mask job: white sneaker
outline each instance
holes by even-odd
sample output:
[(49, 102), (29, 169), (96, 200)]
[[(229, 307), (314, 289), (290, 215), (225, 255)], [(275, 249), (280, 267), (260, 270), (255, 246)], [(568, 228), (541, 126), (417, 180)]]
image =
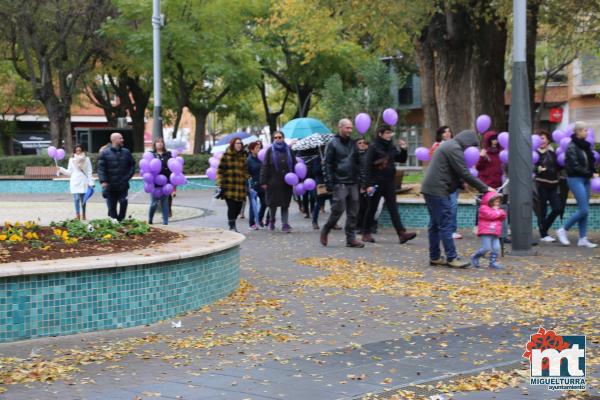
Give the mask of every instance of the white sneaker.
[(556, 239), (549, 235), (546, 236), (540, 239), (541, 241), (546, 242), (555, 242), (556, 240)]
[(476, 225), (473, 229), (473, 234), (476, 235), (478, 234), (478, 229)]
[(456, 232), (455, 231), (452, 235), (452, 238), (455, 239), (462, 239), (463, 237), (460, 233)]
[(565, 229), (563, 228), (559, 228), (556, 232), (557, 235), (559, 240), (561, 243), (562, 244), (566, 246), (570, 245), (570, 242), (567, 236), (567, 233)]
[(592, 243), (588, 241), (587, 237), (584, 237), (579, 239), (577, 244), (579, 247), (596, 248), (597, 246), (597, 244)]

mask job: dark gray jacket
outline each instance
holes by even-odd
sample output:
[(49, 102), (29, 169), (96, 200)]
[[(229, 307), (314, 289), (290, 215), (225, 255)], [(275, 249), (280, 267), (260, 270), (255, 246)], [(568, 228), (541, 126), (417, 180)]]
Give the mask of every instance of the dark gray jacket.
[(468, 130), (460, 132), (454, 139), (443, 142), (434, 153), (431, 161), (427, 169), (422, 183), (421, 190), (423, 194), (445, 197), (457, 190), (462, 180), (482, 193), (488, 191), (488, 186), (471, 174), (466, 166), (464, 159), (464, 150), (471, 146), (478, 146), (478, 141), (477, 134), (473, 131)]
[(334, 138), (327, 146), (325, 152), (325, 157), (323, 165), (324, 169), (324, 176), (325, 184), (330, 187), (336, 184), (354, 184), (359, 183), (364, 185), (364, 178), (360, 166), (359, 153), (355, 140), (349, 138), (345, 141), (338, 133)]

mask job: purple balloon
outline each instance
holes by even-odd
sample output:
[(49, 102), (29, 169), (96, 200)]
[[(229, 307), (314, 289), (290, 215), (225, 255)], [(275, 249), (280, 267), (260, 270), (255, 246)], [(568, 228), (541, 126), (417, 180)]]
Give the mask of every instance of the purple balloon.
[(361, 134), (363, 134), (367, 132), (371, 124), (371, 119), (369, 115), (365, 113), (359, 113), (355, 118), (355, 124), (357, 131)]
[(476, 165), (478, 161), (480, 156), (480, 152), (478, 148), (474, 146), (471, 146), (464, 150), (464, 156), (465, 162), (468, 168), (472, 168)]
[(591, 188), (594, 192), (596, 192), (600, 193), (600, 177), (595, 177), (597, 178), (592, 178), (590, 182)]
[(509, 133), (507, 132), (501, 132), (498, 136), (498, 142), (502, 148), (507, 149), (508, 149), (509, 145)]
[(316, 187), (316, 181), (311, 178), (308, 178), (304, 180), (303, 185), (305, 190), (308, 191), (314, 190)]
[(565, 154), (563, 153), (559, 154), (558, 154), (557, 158), (557, 162), (560, 166), (564, 167), (565, 165)]
[(503, 150), (499, 153), (499, 157), (502, 163), (507, 164), (509, 161), (509, 154), (508, 150)]
[(154, 173), (152, 174), (157, 174), (161, 171), (162, 167), (162, 161), (156, 158), (153, 158), (150, 162), (149, 167), (150, 165), (150, 172)]
[(570, 123), (565, 131), (565, 133), (564, 137), (570, 137), (574, 132), (574, 123), (571, 124)]
[(153, 183), (145, 182), (144, 185), (144, 192), (148, 193), (152, 193), (154, 190), (154, 185)]
[(142, 172), (142, 174), (145, 172), (149, 172), (150, 168), (150, 165), (148, 160), (142, 158), (139, 162), (140, 172)]
[(150, 183), (154, 184), (154, 176), (153, 174), (149, 172), (144, 172), (146, 173), (143, 173), (142, 177), (145, 183)]
[(305, 162), (302, 158), (298, 157), (296, 159), (297, 163), (305, 164)]
[(415, 149), (415, 155), (418, 161), (429, 161), (430, 157), (429, 153), (429, 149), (428, 149), (424, 147), (419, 147)]
[(210, 157), (209, 160), (209, 165), (214, 168), (217, 168), (219, 164), (220, 160), (214, 157)]
[(305, 189), (303, 183), (299, 183), (294, 186), (294, 193), (299, 196), (301, 196), (305, 193)]
[(477, 118), (476, 123), (476, 127), (479, 133), (483, 133), (487, 131), (490, 128), (491, 124), (491, 118), (487, 115), (483, 114), (478, 117)]
[(392, 126), (396, 125), (396, 124), (398, 120), (398, 115), (395, 109), (391, 108), (389, 108), (383, 111), (383, 119), (385, 123), (390, 125)]
[(168, 196), (172, 194), (174, 190), (174, 186), (172, 184), (168, 183), (162, 187), (162, 193), (166, 196)]
[(560, 143), (560, 142), (565, 136), (565, 132), (561, 130), (555, 130), (552, 134), (552, 138), (555, 143)]
[(206, 174), (209, 179), (213, 181), (216, 180), (217, 172), (217, 170), (216, 169), (211, 167), (206, 170)]
[(172, 173), (169, 178), (171, 184), (178, 186), (184, 185), (186, 183), (186, 179), (185, 178), (182, 174), (178, 174)]
[(223, 152), (220, 152), (213, 154), (213, 158), (214, 157), (220, 160), (223, 156), (224, 154)]
[(478, 177), (478, 171), (477, 169), (473, 167), (474, 168), (470, 168), (469, 171), (473, 176)]
[(305, 178), (307, 174), (307, 169), (306, 165), (301, 163), (297, 163), (294, 168), (294, 170), (299, 179), (301, 180)]
[(55, 160), (59, 161), (63, 159), (65, 156), (65, 150), (61, 148), (60, 148), (56, 150), (55, 157), (54, 155)]
[(159, 186), (163, 186), (168, 182), (168, 178), (164, 175), (160, 174), (154, 178), (154, 181), (155, 185)]
[(555, 151), (557, 156), (565, 152), (565, 150), (560, 147), (557, 147)]
[(180, 152), (177, 150), (175, 149), (171, 151), (171, 156), (174, 158), (178, 156)]
[(564, 150), (566, 151), (567, 148), (572, 139), (569, 137), (564, 137), (560, 142), (560, 147)]
[(266, 155), (267, 149), (263, 148), (264, 149), (259, 150), (258, 155), (257, 154), (258, 159), (263, 163)]
[(284, 179), (287, 184), (291, 186), (297, 185), (299, 181), (299, 179), (297, 175), (294, 173), (290, 172), (285, 175)]
[(181, 174), (183, 171), (183, 166), (180, 162), (176, 161), (178, 160), (173, 158), (168, 160), (168, 166), (172, 173)]
[(537, 161), (538, 163), (540, 157), (538, 152), (534, 150), (533, 152), (532, 150), (532, 164), (537, 164)]
[(51, 158), (55, 158), (57, 149), (56, 148), (55, 146), (49, 146), (47, 149), (47, 153)]
[(155, 158), (153, 154), (151, 152), (147, 151), (143, 154), (142, 158), (146, 160), (150, 161)]
[(184, 157), (179, 156), (174, 158), (174, 159), (182, 165), (184, 165), (185, 161), (183, 158)]
[(162, 197), (163, 194), (162, 189), (161, 187), (155, 187), (152, 193), (152, 196), (156, 198), (158, 198)]
[(541, 143), (541, 138), (539, 135), (535, 134), (533, 135), (532, 136), (532, 148), (533, 150), (537, 150), (540, 147)]

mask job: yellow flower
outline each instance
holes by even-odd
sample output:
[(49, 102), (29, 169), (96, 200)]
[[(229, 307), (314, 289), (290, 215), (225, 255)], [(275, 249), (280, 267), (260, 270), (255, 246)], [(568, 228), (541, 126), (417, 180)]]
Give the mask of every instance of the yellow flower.
[(54, 229), (53, 231), (54, 235), (59, 236), (61, 236), (62, 232), (60, 229)]
[(18, 221), (16, 221), (14, 225), (16, 227), (21, 226), (21, 223)]
[(36, 227), (36, 223), (33, 221), (26, 221), (25, 223), (25, 227), (28, 229), (30, 229)]
[(111, 234), (107, 234), (103, 236), (103, 239), (107, 240), (112, 238), (112, 235)]
[(65, 240), (65, 244), (70, 245), (74, 245), (78, 243), (78, 239), (76, 238), (70, 238)]
[(5, 241), (7, 239), (7, 235), (5, 234), (0, 234), (0, 241)]
[(50, 249), (50, 245), (45, 245), (47, 246), (41, 247), (41, 250), (46, 251)]
[(67, 239), (69, 234), (68, 235), (68, 230), (67, 232), (66, 230), (62, 232), (62, 236), (63, 240), (66, 240)]
[(37, 233), (35, 232), (32, 233), (32, 238), (38, 240), (39, 240), (39, 237)]
[(22, 241), (22, 237), (15, 234), (14, 234), (9, 237), (9, 241), (15, 242), (19, 242)]
[(34, 237), (33, 236), (32, 232), (27, 232), (25, 235), (26, 239), (30, 240)]

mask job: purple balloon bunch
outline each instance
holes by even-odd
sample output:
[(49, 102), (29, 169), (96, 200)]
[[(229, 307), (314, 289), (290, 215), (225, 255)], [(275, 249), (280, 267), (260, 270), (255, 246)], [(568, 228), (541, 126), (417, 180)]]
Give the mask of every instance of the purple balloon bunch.
[(177, 186), (186, 184), (187, 180), (183, 174), (183, 166), (184, 162), (183, 158), (179, 156), (170, 158), (167, 163), (168, 167), (171, 172), (169, 177), (161, 173), (162, 168), (162, 164), (161, 160), (157, 158), (150, 152), (145, 152), (139, 163), (140, 173), (144, 182), (144, 191), (156, 198), (171, 195)]
[(58, 149), (54, 146), (48, 146), (47, 151), (48, 155), (56, 161), (58, 161), (62, 160), (65, 156), (65, 150), (61, 148), (58, 148)]
[(217, 176), (217, 172), (220, 161), (223, 156), (223, 153), (216, 153), (211, 157), (209, 159), (209, 167), (206, 171), (206, 175), (210, 180), (215, 181)]
[(294, 193), (298, 196), (302, 196), (305, 192), (313, 190), (316, 188), (316, 181), (311, 178), (306, 178), (308, 170), (304, 162), (301, 158), (297, 158), (297, 162), (294, 166), (294, 172), (288, 172), (284, 177), (284, 181), (289, 185), (293, 187)]
[(420, 161), (425, 162), (430, 160), (430, 151), (428, 148), (424, 147), (419, 147), (415, 149), (415, 157)]

